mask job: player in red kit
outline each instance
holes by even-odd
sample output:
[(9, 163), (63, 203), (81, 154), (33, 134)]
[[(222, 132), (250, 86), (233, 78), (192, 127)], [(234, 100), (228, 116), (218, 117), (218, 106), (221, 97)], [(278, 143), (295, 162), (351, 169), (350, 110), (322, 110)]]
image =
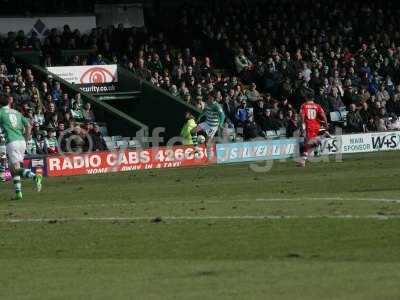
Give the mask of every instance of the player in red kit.
[(323, 109), (319, 104), (315, 103), (313, 97), (311, 93), (307, 93), (305, 97), (305, 102), (301, 105), (300, 112), (301, 120), (302, 118), (303, 129), (305, 132), (304, 148), (302, 152), (303, 157), (301, 159), (298, 163), (299, 166), (304, 166), (309, 154), (317, 147), (320, 145), (321, 141), (320, 135), (321, 131), (321, 123), (326, 125), (328, 124), (326, 115)]

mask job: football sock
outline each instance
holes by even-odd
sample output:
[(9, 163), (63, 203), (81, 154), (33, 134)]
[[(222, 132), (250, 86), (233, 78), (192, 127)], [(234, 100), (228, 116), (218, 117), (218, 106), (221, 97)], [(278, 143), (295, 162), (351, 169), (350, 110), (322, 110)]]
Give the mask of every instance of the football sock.
[(23, 178), (34, 179), (36, 175), (29, 169), (19, 169), (17, 172), (17, 174), (23, 177)]
[(1, 164), (0, 167), (0, 179), (1, 181), (5, 181), (5, 169), (4, 165)]
[(194, 146), (197, 147), (198, 145), (198, 137), (197, 133), (192, 133), (192, 141)]
[(22, 187), (21, 186), (21, 177), (19, 176), (14, 176), (13, 179), (13, 183), (15, 188), (15, 192), (17, 193), (21, 192)]

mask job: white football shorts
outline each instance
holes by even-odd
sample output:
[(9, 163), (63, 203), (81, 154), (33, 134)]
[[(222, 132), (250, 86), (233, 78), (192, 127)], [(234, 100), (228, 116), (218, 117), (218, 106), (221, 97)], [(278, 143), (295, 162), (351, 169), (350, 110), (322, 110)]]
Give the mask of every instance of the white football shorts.
[(198, 125), (201, 129), (203, 131), (204, 131), (209, 139), (212, 139), (218, 131), (218, 127), (211, 127), (208, 123), (204, 122), (203, 122)]
[(23, 163), (26, 147), (26, 142), (23, 140), (19, 141), (15, 141), (7, 144), (6, 146), (6, 150), (9, 162), (9, 164), (12, 164)]

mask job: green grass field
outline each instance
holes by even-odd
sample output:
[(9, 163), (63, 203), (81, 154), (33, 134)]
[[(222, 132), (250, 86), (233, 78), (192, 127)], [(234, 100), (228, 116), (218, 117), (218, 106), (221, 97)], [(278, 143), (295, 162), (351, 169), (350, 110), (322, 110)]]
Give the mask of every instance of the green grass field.
[(46, 179), (43, 192), (39, 194), (33, 191), (33, 184), (24, 181), (25, 199), (21, 202), (8, 201), (13, 196), (11, 184), (1, 185), (0, 204), (0, 299), (364, 299), (400, 299), (400, 152), (345, 156), (343, 162), (314, 163), (303, 169), (296, 168), (293, 162), (276, 162), (269, 173), (254, 173), (247, 164), (187, 169), (158, 170), (93, 176)]

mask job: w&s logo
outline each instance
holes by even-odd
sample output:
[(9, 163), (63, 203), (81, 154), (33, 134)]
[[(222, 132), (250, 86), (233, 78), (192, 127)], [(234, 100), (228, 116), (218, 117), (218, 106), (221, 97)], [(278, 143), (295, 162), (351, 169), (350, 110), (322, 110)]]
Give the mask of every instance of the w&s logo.
[(400, 137), (398, 133), (391, 133), (391, 134), (376, 136), (372, 136), (372, 143), (373, 149), (379, 150), (383, 150), (394, 149), (400, 148)]

